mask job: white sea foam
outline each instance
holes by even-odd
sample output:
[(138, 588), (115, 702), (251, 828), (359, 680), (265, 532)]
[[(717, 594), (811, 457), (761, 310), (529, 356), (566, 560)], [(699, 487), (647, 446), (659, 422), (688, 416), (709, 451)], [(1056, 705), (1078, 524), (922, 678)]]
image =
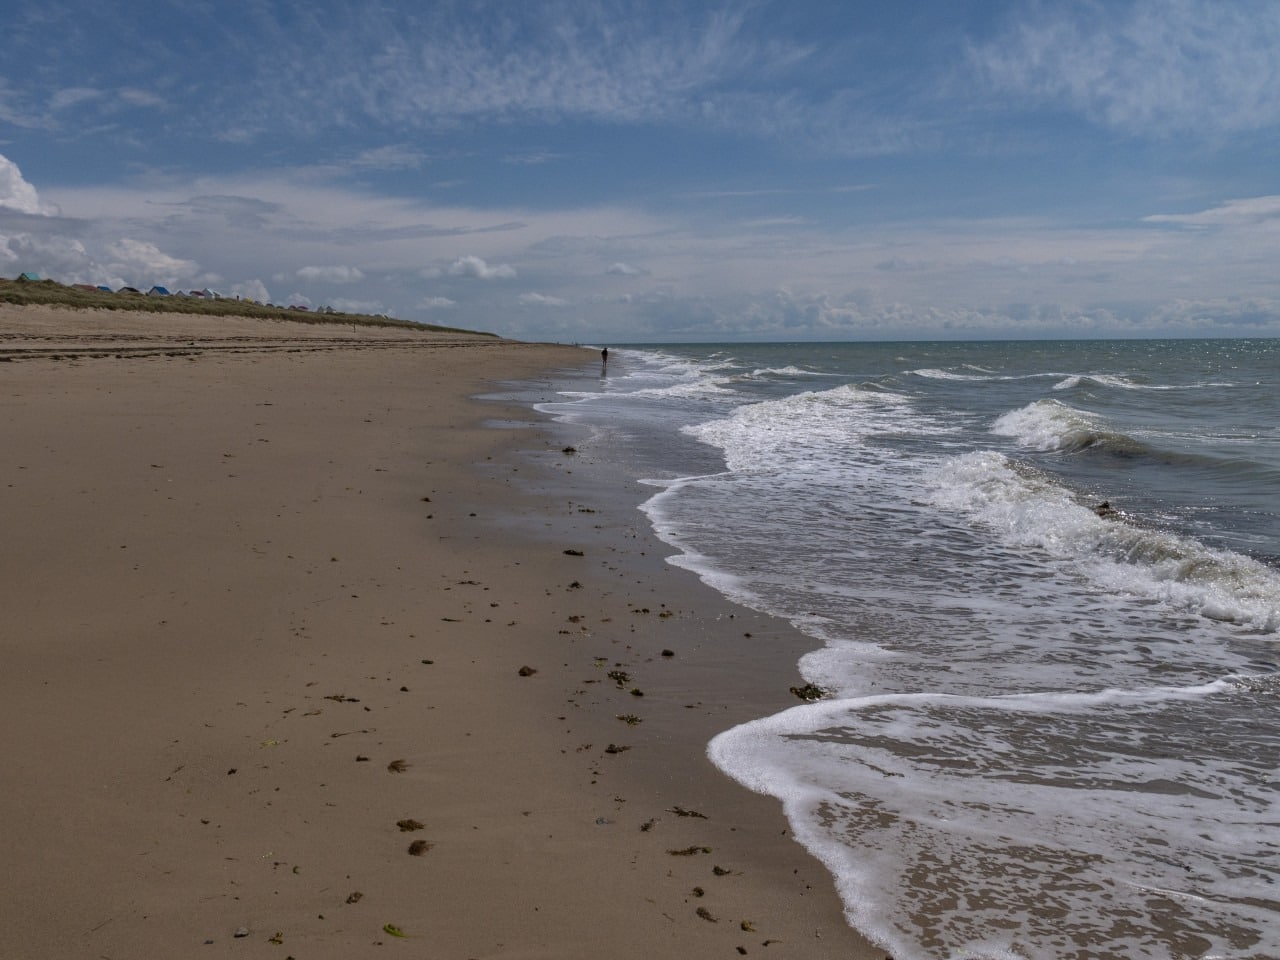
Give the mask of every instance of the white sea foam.
[(1198, 382), (1183, 384), (1161, 383), (1151, 383), (1120, 375), (1092, 373), (1094, 374), (1072, 374), (1054, 386), (1055, 390), (1068, 389), (1091, 383), (1103, 387), (1131, 391), (1173, 391), (1207, 389), (1228, 387), (1232, 384), (1220, 382)]
[(1030, 449), (1045, 451), (1079, 449), (1094, 441), (1103, 430), (1098, 418), (1055, 400), (1039, 400), (1001, 416), (991, 427), (992, 434), (1011, 437)]
[(1092, 446), (1099, 446), (1113, 451), (1135, 453), (1143, 449), (1143, 443), (1136, 438), (1110, 428), (1103, 418), (1052, 399), (1036, 401), (999, 417), (991, 427), (991, 434), (1011, 437), (1026, 448), (1043, 452), (1077, 452)]
[(771, 367), (759, 368), (752, 371), (749, 376), (755, 378), (782, 378), (791, 379), (799, 377), (829, 377), (833, 374), (809, 370), (792, 365), (780, 367)]
[[(1238, 869), (1265, 851), (1280, 854), (1267, 805), (1244, 793), (1228, 794), (1232, 761), (1202, 751), (1141, 758), (1124, 742), (1129, 730), (1143, 729), (1156, 714), (1181, 713), (1189, 718), (1238, 689), (1232, 681), (1221, 679), (1191, 687), (990, 697), (904, 694), (818, 702), (735, 728), (712, 740), (707, 753), (718, 766), (753, 789), (780, 798), (801, 841), (836, 874), (852, 921), (901, 959), (942, 956), (1004, 956), (1056, 960), (1064, 944), (1054, 934), (1059, 909), (1069, 907), (1077, 938), (1093, 943), (1100, 955), (1155, 959), (1168, 957), (1137, 919), (1157, 910), (1150, 931), (1165, 922), (1224, 946), (1257, 930), (1277, 930), (1273, 914), (1247, 904), (1271, 899), (1268, 877)], [(1151, 895), (1157, 890), (1198, 904), (1165, 916)], [(969, 888), (965, 903), (945, 905), (956, 886)], [(1233, 811), (1230, 835), (1221, 830), (1224, 799)], [(1128, 933), (1113, 924), (1117, 911), (1131, 917)]]
[(1157, 390), (1178, 389), (1174, 386), (1166, 384), (1154, 384), (1138, 382), (1128, 377), (1104, 374), (1089, 374), (1084, 379), (1102, 386), (1128, 390)]
[(1002, 453), (981, 450), (946, 460), (929, 475), (932, 485), (931, 502), (944, 509), (964, 512), (1015, 547), (1036, 547), (1059, 559), (1068, 559), (1103, 590), (1118, 594), (1139, 595), (1214, 619), (1233, 622), (1264, 632), (1280, 630), (1280, 573), (1245, 556), (1210, 548), (1192, 539), (1103, 517), (1077, 501), (1071, 492), (1038, 473), (1016, 468)]
[(761, 468), (782, 473), (799, 461), (811, 468), (838, 467), (845, 458), (838, 456), (842, 448), (874, 434), (906, 429), (923, 434), (941, 434), (950, 429), (920, 416), (909, 399), (897, 393), (862, 389), (851, 384), (824, 391), (796, 393), (781, 399), (739, 406), (728, 417), (684, 428), (685, 433), (722, 449), (731, 470), (748, 471)]
[(708, 377), (702, 377), (682, 381), (665, 386), (648, 387), (630, 391), (632, 397), (653, 399), (668, 398), (678, 399), (683, 398), (699, 399), (720, 396), (733, 396), (734, 392), (722, 383), (724, 382)]
[[(1146, 349), (1055, 347), (881, 349), (877, 375), (874, 347), (751, 349), (749, 362), (635, 364), (644, 376), (611, 378), (606, 391), (646, 390), (632, 412), (661, 431), (646, 451), (677, 451), (681, 465), (644, 507), (659, 535), (682, 552), (674, 561), (746, 605), (785, 617), (824, 645), (801, 658), (800, 671), (834, 697), (734, 729), (715, 739), (709, 753), (729, 774), (782, 799), (796, 836), (831, 869), (851, 920), (899, 960), (1055, 960), (1096, 955), (1155, 960), (1225, 957), (1271, 960), (1280, 941), (1273, 801), (1280, 755), (1275, 736), (1280, 680), (1274, 664), (1280, 572), (1196, 536), (1251, 533), (1240, 510), (1200, 512), (1219, 475), (1259, 503), (1271, 473), (1224, 468), (1215, 435), (1248, 424), (1251, 462), (1265, 463), (1276, 411), (1266, 390), (1235, 396), (1162, 394), (1157, 407), (1138, 395), (1218, 367), (1200, 362), (1202, 348), (1173, 345), (1180, 367), (1148, 362)], [(1097, 446), (1139, 455), (1144, 478), (1186, 480), (1189, 490), (1153, 491), (1120, 519), (1098, 517), (1085, 494), (1111, 497), (1133, 469), (1111, 456), (1061, 456)], [(809, 364), (860, 384), (779, 396), (807, 384)], [(684, 432), (722, 453), (727, 466), (670, 433), (688, 423)], [(599, 421), (615, 432), (624, 407), (609, 400)], [(1274, 556), (1274, 528), (1257, 532), (1257, 556)], [(1249, 376), (1269, 383), (1276, 366), (1256, 360)], [(1089, 390), (1070, 406), (1055, 385)], [(1052, 371), (1115, 369), (1100, 376)]]
[(708, 481), (722, 474), (673, 478), (668, 480), (646, 479), (640, 482), (661, 489), (641, 504), (640, 509), (648, 518), (655, 535), (664, 542), (677, 548), (681, 553), (667, 559), (671, 564), (688, 570), (696, 574), (707, 584), (731, 599), (750, 605), (755, 598), (744, 585), (741, 578), (729, 572), (697, 549), (690, 538), (684, 535), (680, 524), (672, 522), (667, 511), (667, 505), (679, 496), (685, 486)]
[(962, 369), (978, 371), (976, 374), (954, 372), (949, 370), (936, 368), (920, 368), (907, 371), (908, 374), (928, 379), (968, 382), (1005, 382), (1040, 379), (1048, 377), (1059, 377), (1063, 374), (1040, 372), (1029, 374), (1001, 374), (984, 368), (966, 364)]
[(963, 381), (981, 381), (993, 379), (991, 375), (986, 373), (979, 375), (954, 373), (950, 371), (932, 368), (923, 368), (908, 371), (913, 375), (928, 379)]

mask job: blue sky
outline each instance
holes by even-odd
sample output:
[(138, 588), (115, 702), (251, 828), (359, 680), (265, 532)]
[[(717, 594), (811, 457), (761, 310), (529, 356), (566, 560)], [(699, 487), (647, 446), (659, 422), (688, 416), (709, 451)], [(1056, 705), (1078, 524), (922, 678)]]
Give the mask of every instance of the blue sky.
[(67, 282), (206, 287), (274, 302), (325, 305), (529, 338), (587, 342), (1010, 337), (1280, 335), (1280, 4), (1270, 0), (779, 2), (331, 2), (141, 0), (131, 3), (50, 1), (9, 12), (0, 39), (0, 277), (30, 270)]

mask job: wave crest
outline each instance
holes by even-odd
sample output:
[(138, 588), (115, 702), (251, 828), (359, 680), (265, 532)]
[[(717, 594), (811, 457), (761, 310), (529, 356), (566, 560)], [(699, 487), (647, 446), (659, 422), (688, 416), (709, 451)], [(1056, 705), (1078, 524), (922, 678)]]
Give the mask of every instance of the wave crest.
[(990, 427), (993, 434), (1010, 437), (1024, 447), (1042, 452), (1058, 452), (1073, 453), (1100, 446), (1110, 453), (1122, 455), (1137, 455), (1146, 451), (1146, 445), (1132, 436), (1109, 429), (1100, 418), (1053, 399), (1036, 401), (1026, 406), (1003, 415)]
[(1075, 567), (1106, 592), (1142, 596), (1209, 619), (1233, 623), (1267, 634), (1280, 630), (1280, 574), (1261, 563), (1235, 552), (1214, 549), (1193, 539), (1101, 515), (1077, 501), (1070, 492), (1033, 469), (1020, 466), (997, 452), (967, 453), (944, 462), (932, 475), (932, 504), (964, 513), (997, 531), (1011, 546), (1036, 548)]

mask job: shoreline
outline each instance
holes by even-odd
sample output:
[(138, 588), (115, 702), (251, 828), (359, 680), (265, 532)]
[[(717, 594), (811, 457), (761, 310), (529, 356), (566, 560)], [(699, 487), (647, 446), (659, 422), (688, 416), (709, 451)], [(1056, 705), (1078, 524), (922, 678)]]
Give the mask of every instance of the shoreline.
[[(257, 321), (175, 330), (148, 316), (127, 329), (95, 317), (75, 336), (188, 337), (190, 352), (63, 359), (29, 356), (3, 366), (3, 521), (9, 534), (0, 569), (0, 601), (10, 613), (0, 711), (15, 741), (0, 807), (15, 867), (0, 888), (17, 921), (0, 928), (0, 954), (144, 957), (186, 948), (206, 956), (347, 957), (414, 943), (441, 957), (743, 956), (883, 958), (845, 924), (830, 876), (790, 836), (778, 805), (721, 775), (704, 755), (710, 735), (783, 703), (805, 640), (784, 624), (732, 605), (688, 572), (671, 567), (638, 510), (639, 492), (602, 483), (588, 443), (565, 455), (559, 427), (520, 407), (472, 398), (502, 383), (594, 369), (592, 351), (496, 341), (395, 344), (396, 332), (293, 330)], [(775, 638), (786, 653), (753, 654), (732, 643), (744, 633)], [(30, 322), (0, 309), (0, 332), (30, 337)]]

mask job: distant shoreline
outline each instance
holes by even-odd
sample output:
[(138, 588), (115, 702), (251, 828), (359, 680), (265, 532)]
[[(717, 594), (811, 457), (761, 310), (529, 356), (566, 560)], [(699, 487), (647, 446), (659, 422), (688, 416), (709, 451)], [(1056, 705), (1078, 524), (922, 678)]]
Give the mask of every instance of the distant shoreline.
[(211, 316), (242, 316), (263, 319), (289, 320), (302, 323), (355, 325), (476, 334), (493, 337), (497, 334), (403, 320), (387, 316), (342, 312), (326, 308), (314, 311), (297, 307), (285, 307), (238, 298), (193, 296), (182, 294), (153, 295), (141, 292), (92, 290), (66, 285), (50, 279), (29, 280), (0, 278), (0, 302), (22, 306), (41, 305), (73, 309), (122, 310), (155, 313), (178, 313)]

